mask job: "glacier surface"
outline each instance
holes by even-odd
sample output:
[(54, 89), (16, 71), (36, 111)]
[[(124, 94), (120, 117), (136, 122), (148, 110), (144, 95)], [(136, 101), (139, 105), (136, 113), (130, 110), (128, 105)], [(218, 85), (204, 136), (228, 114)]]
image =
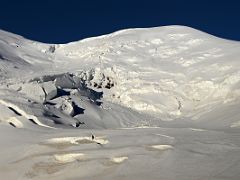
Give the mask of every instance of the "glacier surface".
[(225, 40), (185, 26), (165, 26), (153, 28), (121, 30), (104, 36), (90, 38), (66, 44), (47, 44), (33, 41), (5, 31), (0, 30), (0, 143), (1, 147), (0, 156), (0, 176), (5, 179), (156, 179), (181, 180), (204, 179), (240, 179), (240, 173), (240, 118), (240, 42)]

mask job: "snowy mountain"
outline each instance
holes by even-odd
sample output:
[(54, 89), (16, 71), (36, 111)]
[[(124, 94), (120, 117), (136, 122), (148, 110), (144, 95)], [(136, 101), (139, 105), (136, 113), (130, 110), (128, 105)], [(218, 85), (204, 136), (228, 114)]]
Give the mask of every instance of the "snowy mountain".
[[(167, 26), (162, 27), (143, 29), (130, 29), (66, 44), (46, 44), (29, 40), (17, 35), (0, 30), (0, 143), (2, 148), (0, 164), (0, 174), (14, 180), (20, 172), (20, 179), (77, 179), (81, 178), (94, 179), (177, 179), (239, 179), (240, 175), (237, 170), (240, 166), (238, 157), (240, 152), (239, 130), (240, 124), (239, 113), (240, 103), (240, 43), (218, 38), (200, 31), (184, 26)], [(152, 168), (144, 170), (144, 165)], [(89, 171), (89, 167), (93, 168), (94, 172)], [(19, 153), (26, 150), (23, 154)]]

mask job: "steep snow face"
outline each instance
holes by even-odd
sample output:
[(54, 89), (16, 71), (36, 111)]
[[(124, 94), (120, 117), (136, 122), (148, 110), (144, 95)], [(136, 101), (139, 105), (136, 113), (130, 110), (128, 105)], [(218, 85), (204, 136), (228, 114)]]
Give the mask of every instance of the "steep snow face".
[(107, 100), (115, 102), (144, 113), (155, 114), (163, 120), (171, 120), (182, 117), (191, 117), (202, 111), (209, 111), (213, 106), (237, 100), (239, 96), (239, 66), (240, 44), (237, 42), (226, 41), (195, 30), (187, 27), (171, 26), (173, 27), (165, 27), (149, 29), (126, 30), (118, 32), (96, 39), (90, 39), (65, 45), (57, 50), (62, 57), (65, 56), (76, 60), (80, 57), (86, 63), (90, 61), (99, 63), (96, 74), (102, 74), (112, 79), (114, 86), (105, 97)]
[[(132, 112), (136, 111), (135, 118), (131, 118), (132, 125), (138, 121), (146, 125), (146, 121), (153, 118), (168, 121), (179, 119), (187, 119), (197, 120), (204, 115), (213, 111), (218, 108), (239, 103), (240, 87), (240, 60), (240, 43), (217, 38), (202, 32), (183, 26), (168, 26), (164, 27), (145, 29), (130, 29), (95, 38), (91, 38), (67, 44), (56, 45), (44, 44), (27, 40), (21, 37), (2, 31), (0, 33), (0, 71), (4, 91), (17, 92), (26, 98), (42, 103), (49, 101), (56, 104), (48, 108), (48, 112), (59, 111), (60, 107), (66, 106), (65, 110), (57, 115), (61, 120), (63, 113), (71, 119), (74, 113), (73, 103), (87, 111), (81, 116), (92, 117), (89, 119), (104, 118), (98, 113), (103, 114), (109, 114), (108, 108), (116, 107), (125, 109), (118, 112), (118, 116), (127, 109)], [(96, 107), (77, 102), (76, 98), (84, 96), (93, 101)], [(115, 126), (127, 126), (130, 122), (121, 122), (121, 118), (115, 121)], [(98, 100), (104, 104), (109, 103), (111, 104), (103, 109), (96, 105)], [(139, 120), (137, 113), (150, 115), (147, 119)], [(109, 126), (100, 121), (94, 123), (104, 127)], [(76, 99), (63, 102), (61, 99)], [(66, 93), (59, 95), (59, 90)], [(49, 91), (45, 92), (44, 85)], [(98, 93), (102, 93), (102, 97), (97, 95)], [(105, 120), (112, 117), (112, 115), (105, 118)], [(44, 107), (38, 105), (40, 109)], [(97, 115), (92, 116), (93, 112)], [(88, 113), (89, 106), (91, 109)]]
[(3, 79), (14, 78), (19, 78), (18, 76), (22, 77), (22, 76), (27, 74), (30, 76), (34, 76), (33, 74), (37, 71), (41, 71), (44, 69), (40, 69), (45, 65), (48, 65), (50, 69), (52, 63), (52, 59), (51, 54), (49, 50), (53, 45), (49, 45), (25, 39), (23, 37), (3, 31), (0, 30), (0, 70), (1, 80)]
[(191, 116), (197, 112), (205, 109), (208, 111), (212, 106), (236, 100), (239, 96), (239, 57), (240, 43), (228, 41), (216, 38), (190, 28), (175, 26), (167, 27), (148, 29), (126, 30), (105, 36), (99, 39), (90, 39), (65, 45), (57, 50), (62, 57), (64, 56), (77, 60), (80, 56), (84, 63), (93, 61), (100, 64), (95, 70), (97, 74), (102, 74), (111, 78), (115, 86), (107, 93), (106, 99), (123, 105), (138, 111), (156, 115), (160, 117), (164, 120), (172, 120), (180, 117)]

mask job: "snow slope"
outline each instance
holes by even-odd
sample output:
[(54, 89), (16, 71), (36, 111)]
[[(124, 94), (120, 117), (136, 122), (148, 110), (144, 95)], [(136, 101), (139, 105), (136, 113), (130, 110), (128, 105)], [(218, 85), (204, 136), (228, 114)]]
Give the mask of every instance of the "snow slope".
[[(0, 170), (1, 175), (14, 179), (19, 171), (22, 179), (43, 179), (47, 177), (51, 179), (74, 179), (82, 177), (93, 179), (144, 179), (148, 178), (155, 179), (179, 179), (239, 179), (239, 158), (232, 158), (240, 153), (239, 149), (240, 105), (240, 42), (224, 40), (185, 26), (167, 26), (162, 27), (143, 29), (130, 29), (66, 44), (45, 44), (29, 40), (17, 35), (0, 30), (0, 132), (1, 136), (0, 143), (3, 148), (1, 153)], [(152, 168), (143, 170), (140, 161), (145, 163), (150, 159), (148, 166)], [(90, 139), (91, 133), (101, 135), (95, 139)], [(28, 149), (23, 155), (18, 152)], [(89, 171), (89, 167), (94, 168), (95, 172)], [(84, 168), (78, 173), (80, 165)], [(193, 160), (199, 162), (194, 165)], [(16, 172), (10, 170), (18, 168)]]

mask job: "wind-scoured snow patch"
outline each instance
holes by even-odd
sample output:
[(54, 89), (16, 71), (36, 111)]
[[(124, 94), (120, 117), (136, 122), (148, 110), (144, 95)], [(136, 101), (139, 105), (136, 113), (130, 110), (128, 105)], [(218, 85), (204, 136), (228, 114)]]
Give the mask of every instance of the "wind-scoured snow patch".
[(143, 125), (141, 126), (131, 127), (121, 128), (119, 129), (124, 129), (128, 130), (135, 129), (151, 129), (160, 128), (162, 127), (154, 126), (147, 126)]
[(174, 139), (176, 138), (174, 137), (163, 134), (155, 134), (158, 136), (165, 137), (173, 140)]
[(129, 158), (127, 156), (123, 156), (121, 157), (114, 157), (110, 159), (111, 162), (119, 164), (123, 162)]
[(190, 128), (190, 130), (194, 131), (203, 132), (208, 130), (195, 128)]
[(89, 144), (94, 143), (98, 143), (103, 145), (109, 143), (109, 141), (101, 137), (95, 137), (93, 140), (92, 137), (62, 137), (60, 138), (53, 138), (48, 140), (43, 143), (44, 144), (56, 146), (72, 145)]
[(232, 124), (230, 127), (233, 128), (240, 128), (240, 121), (233, 123)]
[(55, 154), (54, 157), (55, 160), (61, 163), (68, 163), (80, 160), (83, 160), (85, 158), (85, 154), (81, 153), (68, 153), (66, 154)]
[(153, 145), (150, 147), (157, 150), (166, 151), (164, 150), (169, 150), (173, 149), (173, 146), (171, 145)]

